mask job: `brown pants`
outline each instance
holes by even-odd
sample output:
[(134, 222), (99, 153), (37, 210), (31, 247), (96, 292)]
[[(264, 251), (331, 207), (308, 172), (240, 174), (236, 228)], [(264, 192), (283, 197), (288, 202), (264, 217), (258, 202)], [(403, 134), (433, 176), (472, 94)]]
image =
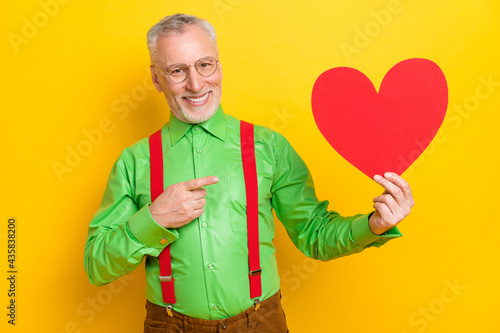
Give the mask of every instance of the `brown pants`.
[(159, 306), (147, 301), (146, 305), (147, 313), (144, 325), (144, 332), (155, 333), (213, 332), (236, 333), (288, 333), (285, 316), (281, 304), (281, 295), (279, 290), (277, 293), (261, 303), (260, 309), (256, 311), (254, 306), (235, 316), (219, 320), (208, 320), (195, 318), (183, 315), (173, 310), (173, 318), (167, 314), (165, 307)]

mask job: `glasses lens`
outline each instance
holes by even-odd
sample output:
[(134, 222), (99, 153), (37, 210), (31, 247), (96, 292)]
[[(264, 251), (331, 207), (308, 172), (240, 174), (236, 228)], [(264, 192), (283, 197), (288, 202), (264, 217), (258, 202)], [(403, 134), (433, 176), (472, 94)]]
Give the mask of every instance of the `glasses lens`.
[(177, 65), (177, 64), (171, 66), (167, 68), (166, 73), (172, 81), (176, 82), (180, 82), (184, 81), (187, 77), (189, 69), (186, 65)]
[(215, 58), (211, 57), (207, 57), (199, 60), (196, 64), (196, 68), (200, 75), (204, 76), (208, 76), (212, 75), (215, 71), (217, 67), (217, 62)]

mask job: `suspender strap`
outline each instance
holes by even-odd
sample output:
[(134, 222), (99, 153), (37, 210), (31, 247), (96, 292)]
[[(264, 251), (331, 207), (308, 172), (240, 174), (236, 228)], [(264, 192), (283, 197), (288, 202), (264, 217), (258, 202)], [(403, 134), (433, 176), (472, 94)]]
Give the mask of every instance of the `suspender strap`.
[(253, 124), (241, 121), (240, 125), (241, 145), (242, 158), (245, 183), (247, 207), (247, 234), (248, 242), (249, 264), (250, 299), (253, 299), (261, 296), (262, 292), (261, 281), (261, 272), (259, 254), (258, 208), (258, 187), (256, 167), (254, 140), (254, 128)]
[[(150, 152), (150, 170), (151, 175), (150, 177), (151, 199), (152, 203), (164, 190), (163, 173), (163, 159), (161, 135), (161, 129), (150, 136), (149, 140)], [(174, 280), (172, 277), (171, 261), (170, 246), (169, 244), (159, 255), (160, 273), (160, 279), (164, 302), (168, 304), (175, 304)]]

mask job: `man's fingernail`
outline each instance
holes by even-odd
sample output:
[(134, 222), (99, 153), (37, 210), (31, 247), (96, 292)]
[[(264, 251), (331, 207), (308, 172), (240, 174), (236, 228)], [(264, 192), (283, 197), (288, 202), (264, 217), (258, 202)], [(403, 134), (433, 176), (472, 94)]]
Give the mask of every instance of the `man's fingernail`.
[(218, 182), (219, 181), (218, 177), (212, 177), (212, 182)]
[(377, 175), (374, 176), (374, 180), (378, 181), (379, 180), (382, 178), (381, 176), (377, 174)]
[(383, 175), (387, 178), (393, 177), (392, 176), (393, 174), (389, 172), (387, 172)]

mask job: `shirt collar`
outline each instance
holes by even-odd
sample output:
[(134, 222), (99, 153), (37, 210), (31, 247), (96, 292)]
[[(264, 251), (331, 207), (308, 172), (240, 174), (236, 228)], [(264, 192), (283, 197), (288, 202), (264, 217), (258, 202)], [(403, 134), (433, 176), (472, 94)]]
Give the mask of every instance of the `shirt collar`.
[(194, 126), (198, 125), (204, 128), (208, 132), (219, 139), (225, 142), (226, 132), (226, 125), (227, 121), (226, 116), (221, 106), (220, 105), (216, 112), (210, 119), (203, 123), (199, 124), (191, 124), (183, 122), (178, 119), (170, 112), (169, 130), (170, 132), (171, 145), (173, 146)]

